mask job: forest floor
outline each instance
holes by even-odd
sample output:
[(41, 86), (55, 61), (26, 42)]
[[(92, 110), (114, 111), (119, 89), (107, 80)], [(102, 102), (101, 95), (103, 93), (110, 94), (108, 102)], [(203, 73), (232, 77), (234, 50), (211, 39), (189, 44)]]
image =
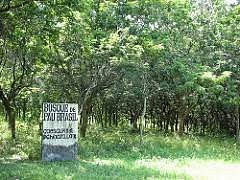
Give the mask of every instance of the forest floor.
[(18, 135), (16, 140), (12, 142), (6, 123), (0, 121), (0, 179), (65, 179), (161, 179), (240, 179), (240, 152), (233, 138), (225, 137), (213, 137), (185, 136), (181, 137), (171, 134), (160, 134), (156, 132), (147, 132), (144, 136), (144, 141), (142, 145), (139, 144), (139, 136), (126, 131), (117, 129), (109, 131), (97, 129), (91, 129), (85, 139), (79, 139), (79, 153), (78, 160), (74, 161), (54, 162), (42, 162), (40, 159), (40, 138), (37, 131), (38, 126), (28, 126), (23, 123), (18, 123)]

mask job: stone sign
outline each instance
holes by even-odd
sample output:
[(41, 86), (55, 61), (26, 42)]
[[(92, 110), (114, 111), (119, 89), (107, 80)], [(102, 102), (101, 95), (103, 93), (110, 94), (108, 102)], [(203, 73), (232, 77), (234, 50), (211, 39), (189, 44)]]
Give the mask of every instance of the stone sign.
[(60, 103), (43, 103), (42, 112), (42, 120), (43, 124), (42, 129), (42, 160), (48, 161), (63, 160), (72, 160), (76, 159), (77, 153), (78, 129), (78, 104)]

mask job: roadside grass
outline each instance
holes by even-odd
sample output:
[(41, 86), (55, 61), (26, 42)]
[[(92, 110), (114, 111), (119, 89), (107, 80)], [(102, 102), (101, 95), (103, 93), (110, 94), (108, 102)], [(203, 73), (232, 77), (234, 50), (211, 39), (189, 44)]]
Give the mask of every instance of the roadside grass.
[(18, 135), (15, 141), (11, 140), (9, 131), (6, 123), (2, 121), (0, 125), (0, 153), (0, 179), (97, 179), (228, 179), (240, 179), (240, 151), (233, 138), (226, 137), (219, 138), (191, 136), (186, 136), (180, 137), (174, 134), (170, 135), (149, 132), (144, 135), (144, 143), (140, 146), (139, 135), (130, 133), (126, 130), (114, 129), (110, 131), (103, 130), (96, 128), (92, 128), (85, 139), (79, 139), (78, 157), (78, 161), (52, 162), (43, 162), (40, 160), (41, 146), (38, 130), (38, 126), (32, 126), (18, 122)]

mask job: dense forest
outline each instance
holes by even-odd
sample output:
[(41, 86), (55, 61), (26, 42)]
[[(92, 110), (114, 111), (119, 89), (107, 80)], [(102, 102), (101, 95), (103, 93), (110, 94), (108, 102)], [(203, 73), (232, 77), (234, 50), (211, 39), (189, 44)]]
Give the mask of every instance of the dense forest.
[(18, 121), (28, 122), (34, 124), (41, 124), (41, 107), (43, 102), (70, 102), (79, 104), (80, 126), (80, 135), (85, 138), (88, 128), (92, 125), (109, 129), (122, 126), (131, 126), (132, 131), (142, 133), (148, 130), (155, 130), (163, 132), (176, 132), (181, 135), (186, 133), (203, 134), (216, 134), (223, 133), (239, 138), (240, 73), (240, 9), (237, 2), (210, 0), (201, 1), (169, 0), (128, 0), (111, 1), (95, 0), (60, 0), (56, 1), (32, 0), (2, 0), (0, 4), (0, 113), (2, 118), (8, 122), (13, 139), (17, 136), (16, 125)]
[[(19, 179), (47, 179), (67, 180), (92, 179), (240, 179), (240, 45), (240, 0), (0, 0), (0, 180)], [(71, 120), (60, 120), (54, 117), (51, 121), (45, 120), (45, 116), (71, 114)], [(46, 108), (61, 103), (64, 113), (46, 111)]]

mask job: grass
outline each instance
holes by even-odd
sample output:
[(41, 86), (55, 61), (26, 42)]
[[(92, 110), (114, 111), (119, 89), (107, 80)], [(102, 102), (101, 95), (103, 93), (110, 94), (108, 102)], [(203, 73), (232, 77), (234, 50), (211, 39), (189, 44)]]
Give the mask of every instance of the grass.
[(217, 138), (190, 136), (181, 137), (174, 135), (167, 135), (148, 132), (144, 137), (144, 144), (140, 147), (138, 135), (119, 130), (105, 131), (98, 129), (91, 129), (86, 138), (79, 140), (79, 155), (77, 161), (54, 162), (49, 163), (40, 161), (40, 139), (37, 130), (37, 126), (28, 126), (23, 123), (18, 123), (18, 136), (16, 141), (12, 141), (5, 122), (0, 122), (0, 131), (4, 133), (0, 133), (0, 179), (96, 179), (240, 179), (240, 153), (239, 149), (232, 138)]

